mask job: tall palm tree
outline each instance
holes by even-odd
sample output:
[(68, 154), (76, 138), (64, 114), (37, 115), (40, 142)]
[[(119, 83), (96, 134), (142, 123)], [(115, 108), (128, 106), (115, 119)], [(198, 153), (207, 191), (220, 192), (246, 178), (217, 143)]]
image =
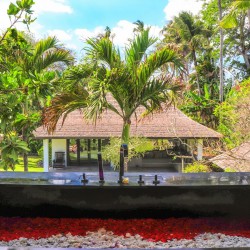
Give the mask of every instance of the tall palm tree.
[[(81, 89), (87, 88), (88, 95), (84, 90), (85, 103), (81, 98), (78, 107), (85, 107), (85, 117), (90, 118), (96, 121), (101, 114), (107, 109), (112, 111), (122, 118), (123, 122), (122, 139), (122, 143), (128, 143), (131, 122), (131, 118), (140, 106), (144, 106), (147, 110), (147, 114), (161, 108), (161, 104), (171, 99), (171, 91), (175, 90), (174, 86), (169, 82), (169, 79), (159, 77), (159, 71), (161, 67), (167, 64), (171, 64), (175, 65), (176, 69), (182, 69), (181, 60), (174, 51), (165, 48), (148, 54), (148, 48), (155, 44), (156, 40), (149, 36), (149, 29), (144, 29), (134, 37), (126, 48), (124, 53), (125, 55), (123, 60), (118, 50), (110, 39), (105, 37), (96, 39), (95, 38), (86, 40), (88, 45), (86, 59), (87, 65), (93, 65), (92, 74), (88, 75), (88, 84)], [(59, 119), (58, 114), (77, 108), (76, 101), (71, 100), (71, 105), (62, 98), (58, 101), (54, 100), (51, 107), (48, 107), (45, 111), (45, 125), (52, 130), (55, 128), (55, 122)]]
[[(179, 49), (184, 57), (192, 62), (189, 64), (193, 64), (196, 69), (197, 65), (197, 53), (207, 41), (207, 30), (203, 26), (202, 21), (196, 20), (194, 16), (189, 12), (182, 12), (172, 20), (173, 21), (163, 28), (163, 33), (165, 37), (164, 42), (168, 44), (171, 43), (178, 44), (180, 45)], [(198, 94), (201, 95), (201, 88), (198, 75), (196, 75)], [(187, 74), (189, 71), (189, 67), (187, 63), (186, 68)]]

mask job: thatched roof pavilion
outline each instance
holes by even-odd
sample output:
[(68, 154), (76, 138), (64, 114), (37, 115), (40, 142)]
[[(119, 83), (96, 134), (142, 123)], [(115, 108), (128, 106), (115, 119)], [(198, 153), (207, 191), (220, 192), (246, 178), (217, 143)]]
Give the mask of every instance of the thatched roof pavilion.
[(236, 171), (245, 172), (250, 172), (250, 141), (248, 141), (233, 149), (217, 156), (209, 160), (224, 169), (226, 168), (230, 168)]
[[(149, 138), (219, 138), (223, 135), (215, 131), (202, 125), (188, 117), (177, 108), (173, 107), (169, 107), (160, 112), (154, 114), (142, 119), (133, 117), (131, 125), (131, 136), (141, 136)], [(62, 118), (58, 123), (56, 129), (53, 134), (49, 134), (45, 128), (41, 126), (33, 133), (37, 139), (62, 138), (104, 138), (117, 137), (121, 136), (123, 120), (118, 115), (108, 110), (109, 111), (104, 112), (101, 118), (97, 120), (96, 124), (89, 120), (83, 119), (83, 114), (79, 109), (70, 113), (62, 126)]]
[[(81, 166), (81, 158), (80, 145), (84, 140), (87, 144), (87, 149), (88, 159), (91, 160), (92, 155), (91, 146), (93, 141), (98, 141), (98, 151), (101, 150), (101, 139), (108, 139), (112, 137), (120, 137), (122, 133), (123, 121), (118, 115), (108, 110), (102, 114), (101, 118), (97, 120), (96, 124), (89, 120), (83, 119), (83, 113), (79, 110), (69, 113), (62, 126), (62, 118), (58, 122), (55, 131), (51, 134), (42, 126), (36, 129), (34, 133), (35, 138), (39, 139), (43, 139), (44, 151), (44, 157), (43, 159), (45, 171), (48, 171), (50, 163), (49, 162), (49, 139), (51, 139), (53, 161), (56, 157), (55, 156), (58, 152), (65, 154), (65, 162), (68, 162), (67, 167), (71, 164), (69, 160), (71, 147), (77, 148), (75, 157), (77, 157), (77, 164)], [(146, 137), (152, 139), (176, 139), (182, 143), (184, 139), (187, 145), (190, 145), (189, 152), (196, 151), (197, 153), (197, 159), (202, 159), (203, 151), (203, 139), (213, 139), (220, 138), (221, 134), (196, 122), (187, 116), (178, 109), (174, 107), (168, 107), (143, 119), (140, 119), (140, 115), (146, 110), (140, 108), (137, 113), (137, 118), (135, 115), (131, 120), (131, 136), (137, 136)], [(156, 161), (154, 158), (154, 164)]]

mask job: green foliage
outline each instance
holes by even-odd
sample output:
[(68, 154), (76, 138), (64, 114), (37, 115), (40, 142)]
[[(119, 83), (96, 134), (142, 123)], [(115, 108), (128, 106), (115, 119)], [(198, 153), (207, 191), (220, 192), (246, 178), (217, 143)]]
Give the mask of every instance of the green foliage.
[(212, 94), (208, 91), (212, 88), (208, 88), (207, 84), (204, 84), (203, 88), (204, 90), (204, 94), (200, 95), (197, 94), (192, 91), (189, 91), (185, 93), (185, 103), (181, 106), (181, 110), (190, 115), (195, 120), (212, 128), (216, 128), (218, 124), (218, 120), (216, 116), (214, 115), (214, 111), (215, 107), (219, 104), (218, 96), (210, 95)]
[(21, 153), (27, 152), (29, 151), (27, 143), (21, 140), (15, 135), (12, 134), (8, 136), (5, 136), (4, 140), (0, 143), (1, 156), (1, 160), (0, 164), (3, 168), (4, 170), (8, 170), (9, 168), (14, 171), (15, 170), (15, 166), (18, 162), (18, 155)]
[[(7, 12), (11, 22), (10, 26), (0, 37), (0, 128), (0, 133), (7, 135), (10, 131), (14, 131), (22, 136), (23, 141), (30, 144), (32, 137), (32, 132), (37, 126), (41, 124), (41, 117), (42, 109), (51, 98), (55, 89), (55, 84), (62, 75), (58, 73), (64, 65), (70, 65), (74, 60), (69, 51), (61, 47), (55, 37), (49, 37), (35, 42), (31, 36), (19, 31), (14, 26), (20, 21), (28, 26), (35, 20), (31, 16), (33, 12), (32, 9), (34, 2), (33, 0), (17, 0), (16, 3), (11, 3)], [(27, 160), (24, 164), (27, 165)]]
[(234, 169), (232, 169), (228, 167), (224, 169), (224, 172), (238, 172)]
[(249, 120), (250, 114), (249, 106), (250, 100), (250, 79), (248, 79), (233, 88), (224, 102), (215, 109), (215, 114), (219, 119), (220, 123), (218, 128), (220, 132), (224, 135), (223, 139), (228, 149), (231, 149), (250, 139), (250, 124)]
[[(148, 151), (150, 151), (154, 149), (153, 141), (145, 138), (139, 137), (131, 137), (128, 146), (128, 160), (129, 162), (132, 158), (136, 158), (141, 157)], [(121, 138), (111, 138), (110, 141), (109, 145), (105, 146), (102, 150), (102, 156), (104, 160), (109, 161), (113, 164), (114, 168), (119, 168), (120, 160), (120, 156), (119, 151), (120, 153), (120, 147), (122, 143), (122, 142)]]
[(228, 29), (234, 28), (238, 26), (239, 25), (238, 16), (243, 12), (245, 12), (246, 13), (250, 7), (250, 1), (244, 0), (236, 0), (238, 1), (233, 1), (229, 6), (229, 13), (226, 14), (220, 24), (223, 28)]
[(191, 163), (193, 164), (187, 164), (189, 165), (185, 166), (184, 171), (184, 173), (192, 173), (207, 172), (211, 172), (211, 169), (206, 165), (202, 162), (197, 161), (195, 162)]

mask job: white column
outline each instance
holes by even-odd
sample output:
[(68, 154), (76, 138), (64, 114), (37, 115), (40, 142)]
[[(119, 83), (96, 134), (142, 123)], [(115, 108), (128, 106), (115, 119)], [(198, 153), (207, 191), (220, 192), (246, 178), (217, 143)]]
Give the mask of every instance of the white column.
[(202, 160), (203, 154), (203, 140), (202, 139), (198, 139), (197, 144), (197, 160)]
[(43, 142), (43, 164), (44, 172), (49, 172), (49, 141), (48, 139), (44, 139)]
[(65, 164), (67, 167), (67, 156), (66, 152), (67, 144), (66, 139), (52, 139), (52, 162), (55, 158), (55, 152), (65, 152)]

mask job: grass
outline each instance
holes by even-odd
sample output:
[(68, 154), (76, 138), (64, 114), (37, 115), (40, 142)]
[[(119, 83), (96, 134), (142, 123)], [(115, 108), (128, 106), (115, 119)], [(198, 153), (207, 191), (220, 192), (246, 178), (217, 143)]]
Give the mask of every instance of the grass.
[[(43, 172), (43, 167), (38, 166), (38, 162), (42, 160), (43, 159), (39, 156), (29, 156), (28, 161), (28, 171), (31, 172)], [(19, 165), (18, 163), (15, 167), (15, 172), (23, 172), (24, 170), (23, 160), (22, 157), (19, 157)], [(6, 171), (2, 168), (0, 168), (0, 171)], [(12, 170), (8, 169), (8, 172), (13, 172)]]

